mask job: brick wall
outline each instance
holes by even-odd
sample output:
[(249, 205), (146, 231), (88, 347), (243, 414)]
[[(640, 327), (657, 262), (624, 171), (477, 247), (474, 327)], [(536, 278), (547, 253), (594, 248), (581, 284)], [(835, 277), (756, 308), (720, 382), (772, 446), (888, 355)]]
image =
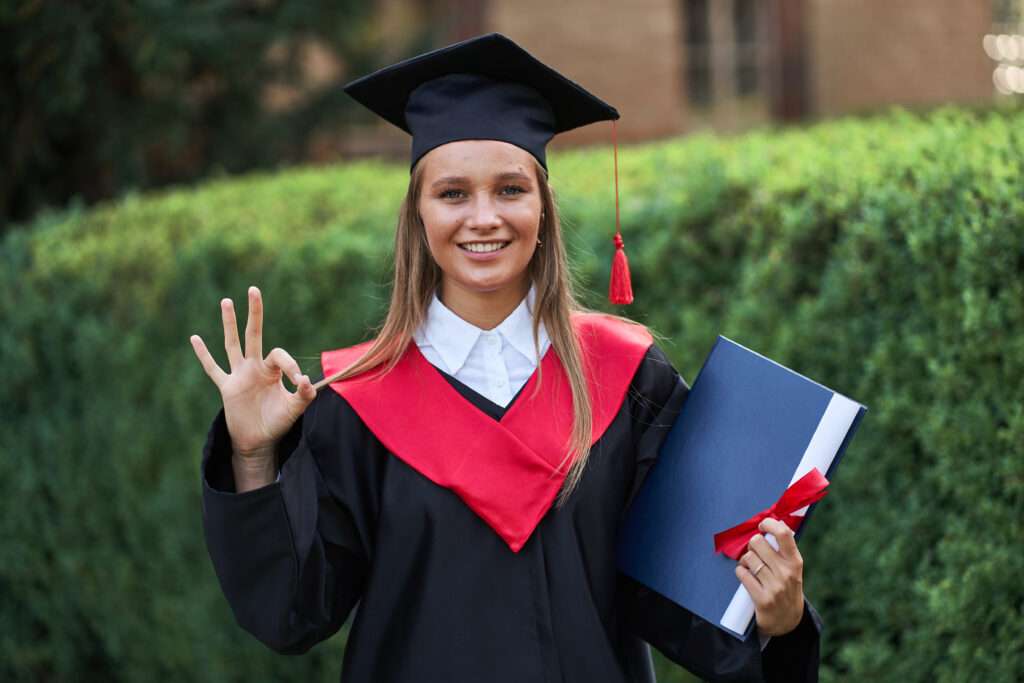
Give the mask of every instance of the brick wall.
[(991, 2), (986, 0), (807, 0), (808, 69), (811, 107), (815, 114), (827, 116), (878, 108), (891, 103), (913, 106), (923, 106), (949, 102), (975, 102), (992, 99), (991, 63), (982, 48), (982, 36), (990, 30), (992, 18)]
[[(685, 127), (685, 113), (680, 84), (681, 49), (677, 2), (673, 0), (635, 0), (625, 3), (601, 3), (585, 0), (489, 0), (485, 20), (486, 30), (505, 34), (543, 61), (619, 110), (621, 117), (617, 125), (620, 140), (648, 139), (679, 133)], [(552, 145), (611, 141), (611, 125), (603, 122), (559, 135)]]

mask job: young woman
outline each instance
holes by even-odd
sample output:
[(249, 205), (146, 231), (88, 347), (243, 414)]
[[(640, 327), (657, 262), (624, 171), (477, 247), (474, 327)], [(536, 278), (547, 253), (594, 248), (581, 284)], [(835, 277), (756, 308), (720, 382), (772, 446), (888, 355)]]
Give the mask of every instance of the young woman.
[[(544, 65), (502, 35), (490, 34), (407, 60), (346, 86), (348, 93), (413, 135), (411, 178), (396, 232), (393, 292), (388, 315), (374, 341), (322, 353), (323, 378), (314, 384), (282, 348), (262, 356), (262, 294), (252, 286), (243, 351), (230, 298), (221, 304), (230, 374), (218, 367), (198, 335), (191, 338), (196, 355), (222, 394), (223, 407), (211, 427), (202, 455), (204, 531), (218, 578), (240, 625), (276, 651), (299, 654), (337, 631), (358, 604), (341, 668), (343, 682), (506, 681), (624, 682), (654, 680), (648, 642), (679, 664), (710, 680), (817, 681), (820, 619), (802, 593), (802, 561), (788, 526), (768, 519), (761, 529), (778, 537), (778, 552), (759, 534), (737, 566), (737, 575), (755, 600), (758, 637), (740, 641), (615, 571), (614, 541), (620, 518), (651, 465), (689, 389), (642, 325), (582, 309), (573, 296), (561, 229), (547, 174), (544, 146), (554, 134), (592, 121), (618, 118), (615, 110)], [(284, 375), (298, 388), (285, 389)]]

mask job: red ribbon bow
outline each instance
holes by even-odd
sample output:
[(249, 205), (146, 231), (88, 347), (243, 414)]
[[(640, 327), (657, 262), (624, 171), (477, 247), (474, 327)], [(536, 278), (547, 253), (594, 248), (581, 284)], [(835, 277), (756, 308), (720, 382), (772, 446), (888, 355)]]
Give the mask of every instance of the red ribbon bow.
[(788, 487), (776, 502), (770, 507), (754, 515), (748, 519), (714, 536), (715, 548), (716, 553), (720, 552), (736, 561), (744, 553), (751, 538), (757, 533), (760, 522), (769, 517), (782, 521), (796, 532), (805, 517), (791, 513), (823, 498), (827, 493), (829, 482), (817, 468), (812, 468), (809, 472)]

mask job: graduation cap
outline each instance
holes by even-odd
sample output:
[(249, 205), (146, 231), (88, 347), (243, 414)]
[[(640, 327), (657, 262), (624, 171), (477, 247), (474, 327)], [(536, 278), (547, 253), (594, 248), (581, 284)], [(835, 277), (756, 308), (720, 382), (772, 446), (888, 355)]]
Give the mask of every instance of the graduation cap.
[(504, 35), (492, 32), (428, 52), (384, 68), (344, 85), (345, 92), (382, 118), (412, 135), (410, 170), (428, 151), (449, 142), (470, 139), (487, 139), (507, 142), (530, 152), (547, 171), (545, 146), (554, 135), (597, 121), (611, 120), (614, 146), (616, 209), (615, 251), (608, 299), (614, 304), (627, 304), (633, 301), (629, 270), (620, 232), (615, 122), (619, 117), (617, 110), (542, 62)]

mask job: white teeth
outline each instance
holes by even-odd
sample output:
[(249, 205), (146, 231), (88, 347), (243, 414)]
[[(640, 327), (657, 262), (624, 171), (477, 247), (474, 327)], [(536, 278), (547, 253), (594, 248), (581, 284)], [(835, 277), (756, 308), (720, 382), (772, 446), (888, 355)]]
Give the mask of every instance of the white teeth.
[(489, 243), (470, 243), (459, 245), (462, 248), (466, 250), (478, 253), (483, 253), (496, 251), (502, 248), (508, 244), (508, 242), (491, 242)]

